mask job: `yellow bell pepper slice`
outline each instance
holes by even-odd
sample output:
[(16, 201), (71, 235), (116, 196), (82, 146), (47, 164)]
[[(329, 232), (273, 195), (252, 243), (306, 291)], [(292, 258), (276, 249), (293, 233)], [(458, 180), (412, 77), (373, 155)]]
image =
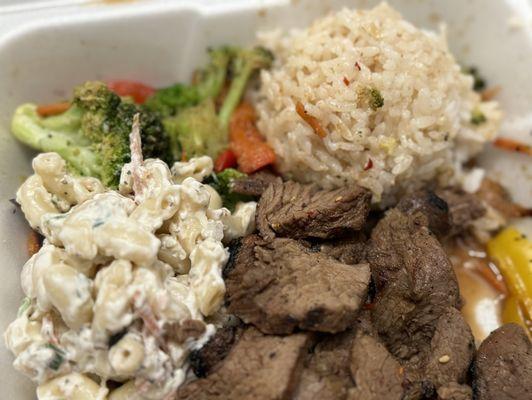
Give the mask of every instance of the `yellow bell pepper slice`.
[(514, 227), (508, 227), (502, 231), (495, 237), (488, 242), (487, 246), (488, 254), (496, 263), (505, 280), (510, 295), (506, 302), (503, 317), (504, 322), (520, 322), (530, 333), (530, 322), (532, 319), (532, 241)]

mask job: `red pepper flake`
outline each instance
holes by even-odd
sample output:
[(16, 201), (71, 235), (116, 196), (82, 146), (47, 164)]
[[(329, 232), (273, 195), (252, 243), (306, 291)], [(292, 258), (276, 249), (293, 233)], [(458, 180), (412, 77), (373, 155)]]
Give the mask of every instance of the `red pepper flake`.
[(367, 303), (363, 305), (363, 308), (367, 310), (373, 310), (375, 306), (375, 304), (373, 303)]
[(508, 138), (499, 138), (494, 141), (494, 146), (502, 149), (512, 151), (529, 155), (532, 155), (532, 146), (527, 145)]
[(358, 61), (355, 63), (355, 68), (359, 70), (357, 71), (361, 71), (361, 67)]
[(373, 162), (371, 158), (369, 158), (365, 166), (364, 167), (364, 171), (366, 171), (372, 168), (373, 166)]
[(347, 86), (349, 86), (350, 82), (347, 78), (347, 77), (344, 76), (343, 79), (344, 84)]
[(309, 125), (320, 138), (324, 138), (327, 136), (327, 132), (323, 129), (317, 118), (308, 114), (304, 107), (302, 103), (298, 101), (296, 104), (296, 111), (301, 118)]

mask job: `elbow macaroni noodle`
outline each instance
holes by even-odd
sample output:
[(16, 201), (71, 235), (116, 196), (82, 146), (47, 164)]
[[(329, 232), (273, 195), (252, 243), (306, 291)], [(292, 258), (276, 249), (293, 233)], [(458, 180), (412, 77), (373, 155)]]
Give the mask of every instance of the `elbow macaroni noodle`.
[[(212, 172), (213, 162), (208, 156), (174, 164), (171, 169), (161, 160), (145, 160), (142, 165), (143, 193), (133, 193), (130, 165), (123, 168), (118, 191), (107, 190), (97, 179), (68, 175), (65, 161), (54, 152), (37, 155), (33, 162), (34, 174), (25, 181), (17, 192), (17, 199), (30, 225), (45, 237), (44, 245), (22, 268), (21, 281), (28, 305), (5, 332), (6, 346), (17, 356), (13, 365), (38, 383), (38, 399), (74, 398), (82, 400), (167, 399), (185, 379), (188, 367), (187, 358), (190, 351), (202, 345), (215, 330), (214, 325), (206, 324), (205, 332), (201, 337), (180, 343), (167, 341), (165, 334), (167, 326), (192, 319), (201, 320), (218, 312), (226, 292), (221, 272), (229, 253), (222, 243), (249, 233), (253, 228), (256, 203), (240, 203), (233, 214), (223, 207), (220, 195), (211, 187), (200, 182)], [(109, 393), (105, 385), (108, 378), (124, 382), (123, 386)]]

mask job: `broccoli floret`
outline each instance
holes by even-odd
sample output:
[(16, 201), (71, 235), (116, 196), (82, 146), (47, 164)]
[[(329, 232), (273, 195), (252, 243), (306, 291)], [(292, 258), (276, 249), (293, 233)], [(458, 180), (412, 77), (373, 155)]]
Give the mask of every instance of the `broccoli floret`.
[(130, 161), (129, 138), (134, 114), (140, 113), (143, 152), (146, 158), (155, 157), (168, 161), (168, 139), (161, 122), (155, 114), (143, 108), (121, 100), (119, 96), (110, 91), (103, 82), (88, 82), (75, 89), (72, 105), (67, 111), (59, 115), (48, 117), (41, 117), (37, 112), (37, 107), (33, 104), (23, 104), (16, 109), (12, 122), (12, 132), (20, 141), (37, 150), (47, 152), (58, 152), (66, 161), (71, 173), (99, 178), (106, 186), (116, 187), (123, 164)]
[[(197, 155), (208, 155), (213, 158), (227, 145), (228, 139), (227, 130), (232, 113), (239, 103), (251, 77), (258, 69), (270, 67), (273, 58), (272, 54), (266, 49), (259, 47), (252, 49), (243, 49), (224, 47), (218, 50), (211, 51), (211, 63), (201, 75), (196, 85), (198, 92), (205, 96), (199, 104), (184, 110), (178, 111), (176, 116), (166, 118), (163, 122), (171, 138), (173, 149), (177, 142), (188, 158)], [(215, 101), (224, 86), (226, 77), (231, 77), (228, 89), (220, 109), (216, 112)]]
[(202, 70), (198, 70), (195, 74), (193, 85), (187, 85), (178, 83), (169, 87), (157, 90), (155, 94), (148, 98), (145, 104), (147, 108), (158, 113), (164, 117), (174, 116), (182, 110), (196, 105), (205, 99), (217, 97), (222, 89), (226, 79), (228, 66), (232, 56), (233, 50), (229, 47), (221, 47), (221, 48), (209, 50), (210, 62), (206, 68)]
[(245, 195), (232, 192), (231, 186), (233, 181), (239, 179), (247, 177), (246, 174), (232, 168), (228, 168), (217, 174), (214, 173), (205, 181), (210, 185), (220, 194), (224, 207), (228, 208), (232, 212), (234, 211), (235, 207), (238, 202), (245, 202), (253, 200), (252, 196)]
[(182, 150), (188, 158), (197, 155), (208, 155), (213, 158), (227, 145), (227, 133), (220, 125), (217, 117), (214, 103), (212, 99), (207, 99), (198, 105), (185, 109), (176, 117), (164, 119), (164, 123), (165, 129), (169, 132), (173, 149), (177, 149), (178, 153), (173, 155), (177, 160)]
[(179, 83), (172, 86), (165, 88), (159, 90), (145, 102), (145, 106), (150, 110), (158, 112), (161, 116), (166, 117), (174, 115), (181, 110), (188, 107), (196, 105), (199, 101), (200, 96), (197, 87), (184, 85)]

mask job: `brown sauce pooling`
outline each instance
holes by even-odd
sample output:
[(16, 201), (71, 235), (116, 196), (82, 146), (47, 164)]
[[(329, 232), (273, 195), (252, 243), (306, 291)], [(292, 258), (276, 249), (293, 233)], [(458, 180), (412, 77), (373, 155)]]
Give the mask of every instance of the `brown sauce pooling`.
[(446, 248), (456, 274), (464, 304), (461, 311), (471, 327), (477, 345), (488, 336), (490, 332), (502, 325), (502, 309), (506, 292), (506, 288), (503, 278), (494, 263), (490, 261), (483, 246), (472, 239), (457, 238), (446, 244)]

